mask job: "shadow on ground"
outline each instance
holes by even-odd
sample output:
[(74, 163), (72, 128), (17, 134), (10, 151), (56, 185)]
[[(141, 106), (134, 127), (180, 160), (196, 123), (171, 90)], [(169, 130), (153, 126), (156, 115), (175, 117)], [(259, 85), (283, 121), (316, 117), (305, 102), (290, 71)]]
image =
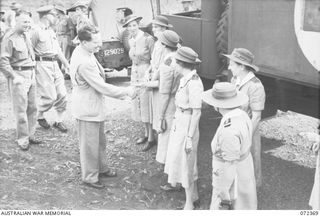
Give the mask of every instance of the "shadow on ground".
[[(19, 151), (13, 140), (15, 136), (14, 130), (0, 130), (0, 209), (146, 209), (175, 209), (183, 204), (185, 199), (184, 192), (164, 192), (159, 189), (160, 185), (165, 182), (166, 178), (161, 172), (160, 166), (155, 162), (156, 147), (147, 153), (141, 152), (142, 146), (138, 146), (133, 143), (142, 132), (143, 127), (138, 123), (131, 121), (127, 111), (113, 116), (106, 122), (107, 154), (110, 167), (118, 171), (118, 178), (103, 180), (108, 188), (102, 190), (92, 189), (82, 185), (80, 175), (79, 155), (75, 125), (68, 124), (70, 130), (68, 134), (61, 134), (53, 129), (46, 131), (38, 129), (37, 136), (44, 140), (45, 144), (38, 146), (32, 146), (28, 152)], [(309, 209), (308, 202), (314, 178), (314, 170), (275, 157), (265, 151), (276, 148), (283, 144), (279, 141), (262, 138), (262, 167), (264, 180), (263, 185), (258, 192), (258, 199), (259, 209)], [(200, 141), (198, 151), (199, 179), (198, 181), (201, 209), (208, 209), (211, 198), (211, 140), (220, 121), (218, 114), (211, 109), (204, 108), (200, 123)]]

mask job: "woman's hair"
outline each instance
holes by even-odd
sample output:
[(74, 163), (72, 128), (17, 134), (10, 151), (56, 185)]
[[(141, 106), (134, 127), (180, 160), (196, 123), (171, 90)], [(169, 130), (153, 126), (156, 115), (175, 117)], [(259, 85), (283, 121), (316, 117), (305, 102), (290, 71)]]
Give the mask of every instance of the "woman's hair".
[(169, 49), (171, 52), (175, 51), (179, 48), (175, 47), (172, 47), (165, 44), (161, 42), (161, 44), (165, 46), (165, 48)]
[(249, 72), (250, 71), (255, 72), (255, 70), (251, 67), (246, 65), (240, 64), (242, 63), (234, 62), (238, 65), (243, 65), (246, 72), (247, 70)]
[(136, 19), (137, 20), (133, 20), (127, 24), (127, 26), (131, 23), (135, 22), (139, 25), (140, 24), (140, 20)]
[(92, 34), (97, 34), (99, 32), (97, 28), (95, 26), (91, 25), (86, 25), (84, 26), (78, 30), (78, 37), (80, 41), (91, 41), (92, 39)]
[(192, 70), (194, 70), (196, 66), (196, 64), (192, 63), (185, 62), (180, 60), (176, 59), (176, 63), (182, 67), (185, 68)]

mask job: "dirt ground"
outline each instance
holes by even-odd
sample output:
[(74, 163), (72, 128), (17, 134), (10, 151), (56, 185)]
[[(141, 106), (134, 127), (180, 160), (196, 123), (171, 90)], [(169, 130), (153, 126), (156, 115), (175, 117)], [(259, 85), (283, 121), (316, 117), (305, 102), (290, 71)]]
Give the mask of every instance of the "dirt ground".
[[(102, 190), (92, 189), (81, 184), (80, 174), (79, 153), (75, 123), (68, 110), (66, 117), (66, 123), (69, 129), (68, 134), (62, 134), (54, 129), (44, 130), (38, 127), (36, 135), (45, 142), (40, 145), (32, 145), (28, 152), (20, 151), (14, 141), (15, 135), (15, 123), (4, 77), (0, 77), (0, 205), (0, 209), (101, 209), (105, 210), (116, 209), (175, 209), (184, 204), (184, 192), (164, 192), (159, 189), (160, 184), (164, 182), (166, 178), (161, 172), (160, 167), (155, 160), (156, 149), (154, 148), (146, 153), (139, 151), (144, 147), (135, 145), (135, 141), (143, 132), (142, 124), (130, 120), (130, 100), (107, 99), (109, 117), (106, 122), (107, 154), (110, 167), (118, 171), (118, 177), (102, 180), (108, 187)], [(293, 135), (285, 133), (290, 129), (302, 130), (293, 125), (279, 126), (286, 114), (279, 113), (277, 117), (266, 120), (261, 124), (262, 140), (262, 154), (263, 186), (258, 191), (258, 199), (259, 209), (309, 209), (308, 203), (314, 176), (315, 158), (308, 149), (306, 142)], [(202, 111), (202, 115), (200, 123), (200, 141), (198, 150), (200, 209), (209, 209), (211, 194), (211, 153), (210, 142), (221, 118), (211, 108), (205, 107)], [(297, 117), (304, 120), (302, 128), (314, 131), (318, 123), (316, 119), (302, 117), (298, 115)], [(114, 85), (126, 86), (129, 82), (113, 80)], [(55, 115), (54, 111), (50, 111), (47, 118), (52, 122)], [(70, 82), (66, 81), (66, 84), (70, 95)], [(295, 115), (289, 114), (293, 117), (292, 121), (296, 123)]]

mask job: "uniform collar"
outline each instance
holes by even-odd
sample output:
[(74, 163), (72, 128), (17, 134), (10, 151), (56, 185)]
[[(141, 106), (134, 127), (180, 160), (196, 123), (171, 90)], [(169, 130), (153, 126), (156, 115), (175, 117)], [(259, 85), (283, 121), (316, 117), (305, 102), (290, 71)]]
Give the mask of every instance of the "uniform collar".
[(240, 88), (249, 81), (253, 78), (255, 77), (254, 73), (250, 71), (241, 81), (239, 77), (236, 78), (236, 82), (235, 83), (238, 88)]
[(181, 79), (180, 83), (183, 85), (184, 85), (189, 81), (191, 80), (194, 75), (196, 75), (196, 70), (192, 70), (192, 71), (188, 73), (188, 74), (183, 76)]
[(84, 48), (83, 47), (80, 43), (79, 48), (83, 54), (87, 55), (87, 56), (91, 57), (93, 54), (89, 52)]
[(139, 30), (136, 36), (137, 37), (131, 37), (131, 39), (134, 39), (132, 40), (137, 41), (143, 36), (144, 32), (140, 30)]
[(234, 117), (239, 116), (244, 113), (243, 112), (240, 108), (235, 108), (237, 109), (232, 110), (224, 115), (221, 120), (221, 123), (223, 123), (228, 119)]

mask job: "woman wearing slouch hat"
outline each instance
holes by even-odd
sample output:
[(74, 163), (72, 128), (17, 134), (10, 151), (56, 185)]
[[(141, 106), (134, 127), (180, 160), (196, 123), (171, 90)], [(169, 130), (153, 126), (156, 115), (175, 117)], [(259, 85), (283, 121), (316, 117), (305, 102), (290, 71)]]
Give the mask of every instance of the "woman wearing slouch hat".
[(184, 207), (185, 210), (195, 209), (194, 202), (199, 199), (197, 187), (198, 172), (197, 165), (197, 150), (199, 139), (199, 122), (201, 114), (201, 107), (202, 103), (201, 99), (201, 95), (203, 91), (203, 84), (195, 69), (196, 65), (200, 63), (197, 52), (188, 47), (180, 47), (174, 56), (175, 60), (174, 69), (183, 75), (176, 93), (175, 100), (176, 109), (170, 133), (170, 134), (164, 171), (168, 176), (168, 181), (173, 187), (180, 183), (185, 188), (186, 200)]
[(203, 93), (202, 97), (203, 101), (210, 105), (223, 116), (211, 144), (212, 152), (212, 196), (210, 209), (257, 209), (257, 198), (254, 171), (252, 156), (250, 152), (252, 141), (252, 123), (247, 113), (240, 109), (241, 106), (248, 102), (248, 96), (241, 92), (237, 91), (235, 86), (228, 82), (222, 82), (213, 85), (213, 88)]
[[(136, 16), (132, 14), (126, 17), (126, 22), (122, 25), (127, 28), (129, 32), (129, 47), (130, 45), (129, 56), (132, 60), (131, 81), (131, 85), (138, 86), (142, 83), (146, 81), (146, 75), (147, 71), (150, 66), (151, 56), (153, 51), (154, 45), (154, 39), (150, 34), (146, 33), (139, 29), (139, 23), (142, 17)], [(151, 95), (149, 91), (142, 90), (138, 95), (132, 102), (132, 119), (135, 121), (139, 121), (143, 123), (145, 128), (145, 132), (143, 137), (139, 138), (136, 142), (138, 144), (142, 144), (146, 142), (151, 143), (155, 143), (155, 140), (151, 123), (150, 110), (150, 105)]]
[(233, 76), (231, 81), (236, 87), (240, 91), (244, 93), (249, 97), (249, 101), (244, 105), (241, 108), (248, 113), (253, 125), (253, 134), (251, 151), (253, 159), (255, 172), (256, 184), (258, 188), (262, 186), (261, 155), (261, 139), (259, 131), (259, 125), (261, 118), (261, 114), (264, 109), (266, 97), (264, 87), (260, 80), (255, 76), (255, 72), (259, 71), (259, 68), (253, 64), (254, 58), (253, 54), (248, 50), (244, 48), (235, 48), (230, 55), (224, 55), (230, 60), (228, 68), (232, 72)]

